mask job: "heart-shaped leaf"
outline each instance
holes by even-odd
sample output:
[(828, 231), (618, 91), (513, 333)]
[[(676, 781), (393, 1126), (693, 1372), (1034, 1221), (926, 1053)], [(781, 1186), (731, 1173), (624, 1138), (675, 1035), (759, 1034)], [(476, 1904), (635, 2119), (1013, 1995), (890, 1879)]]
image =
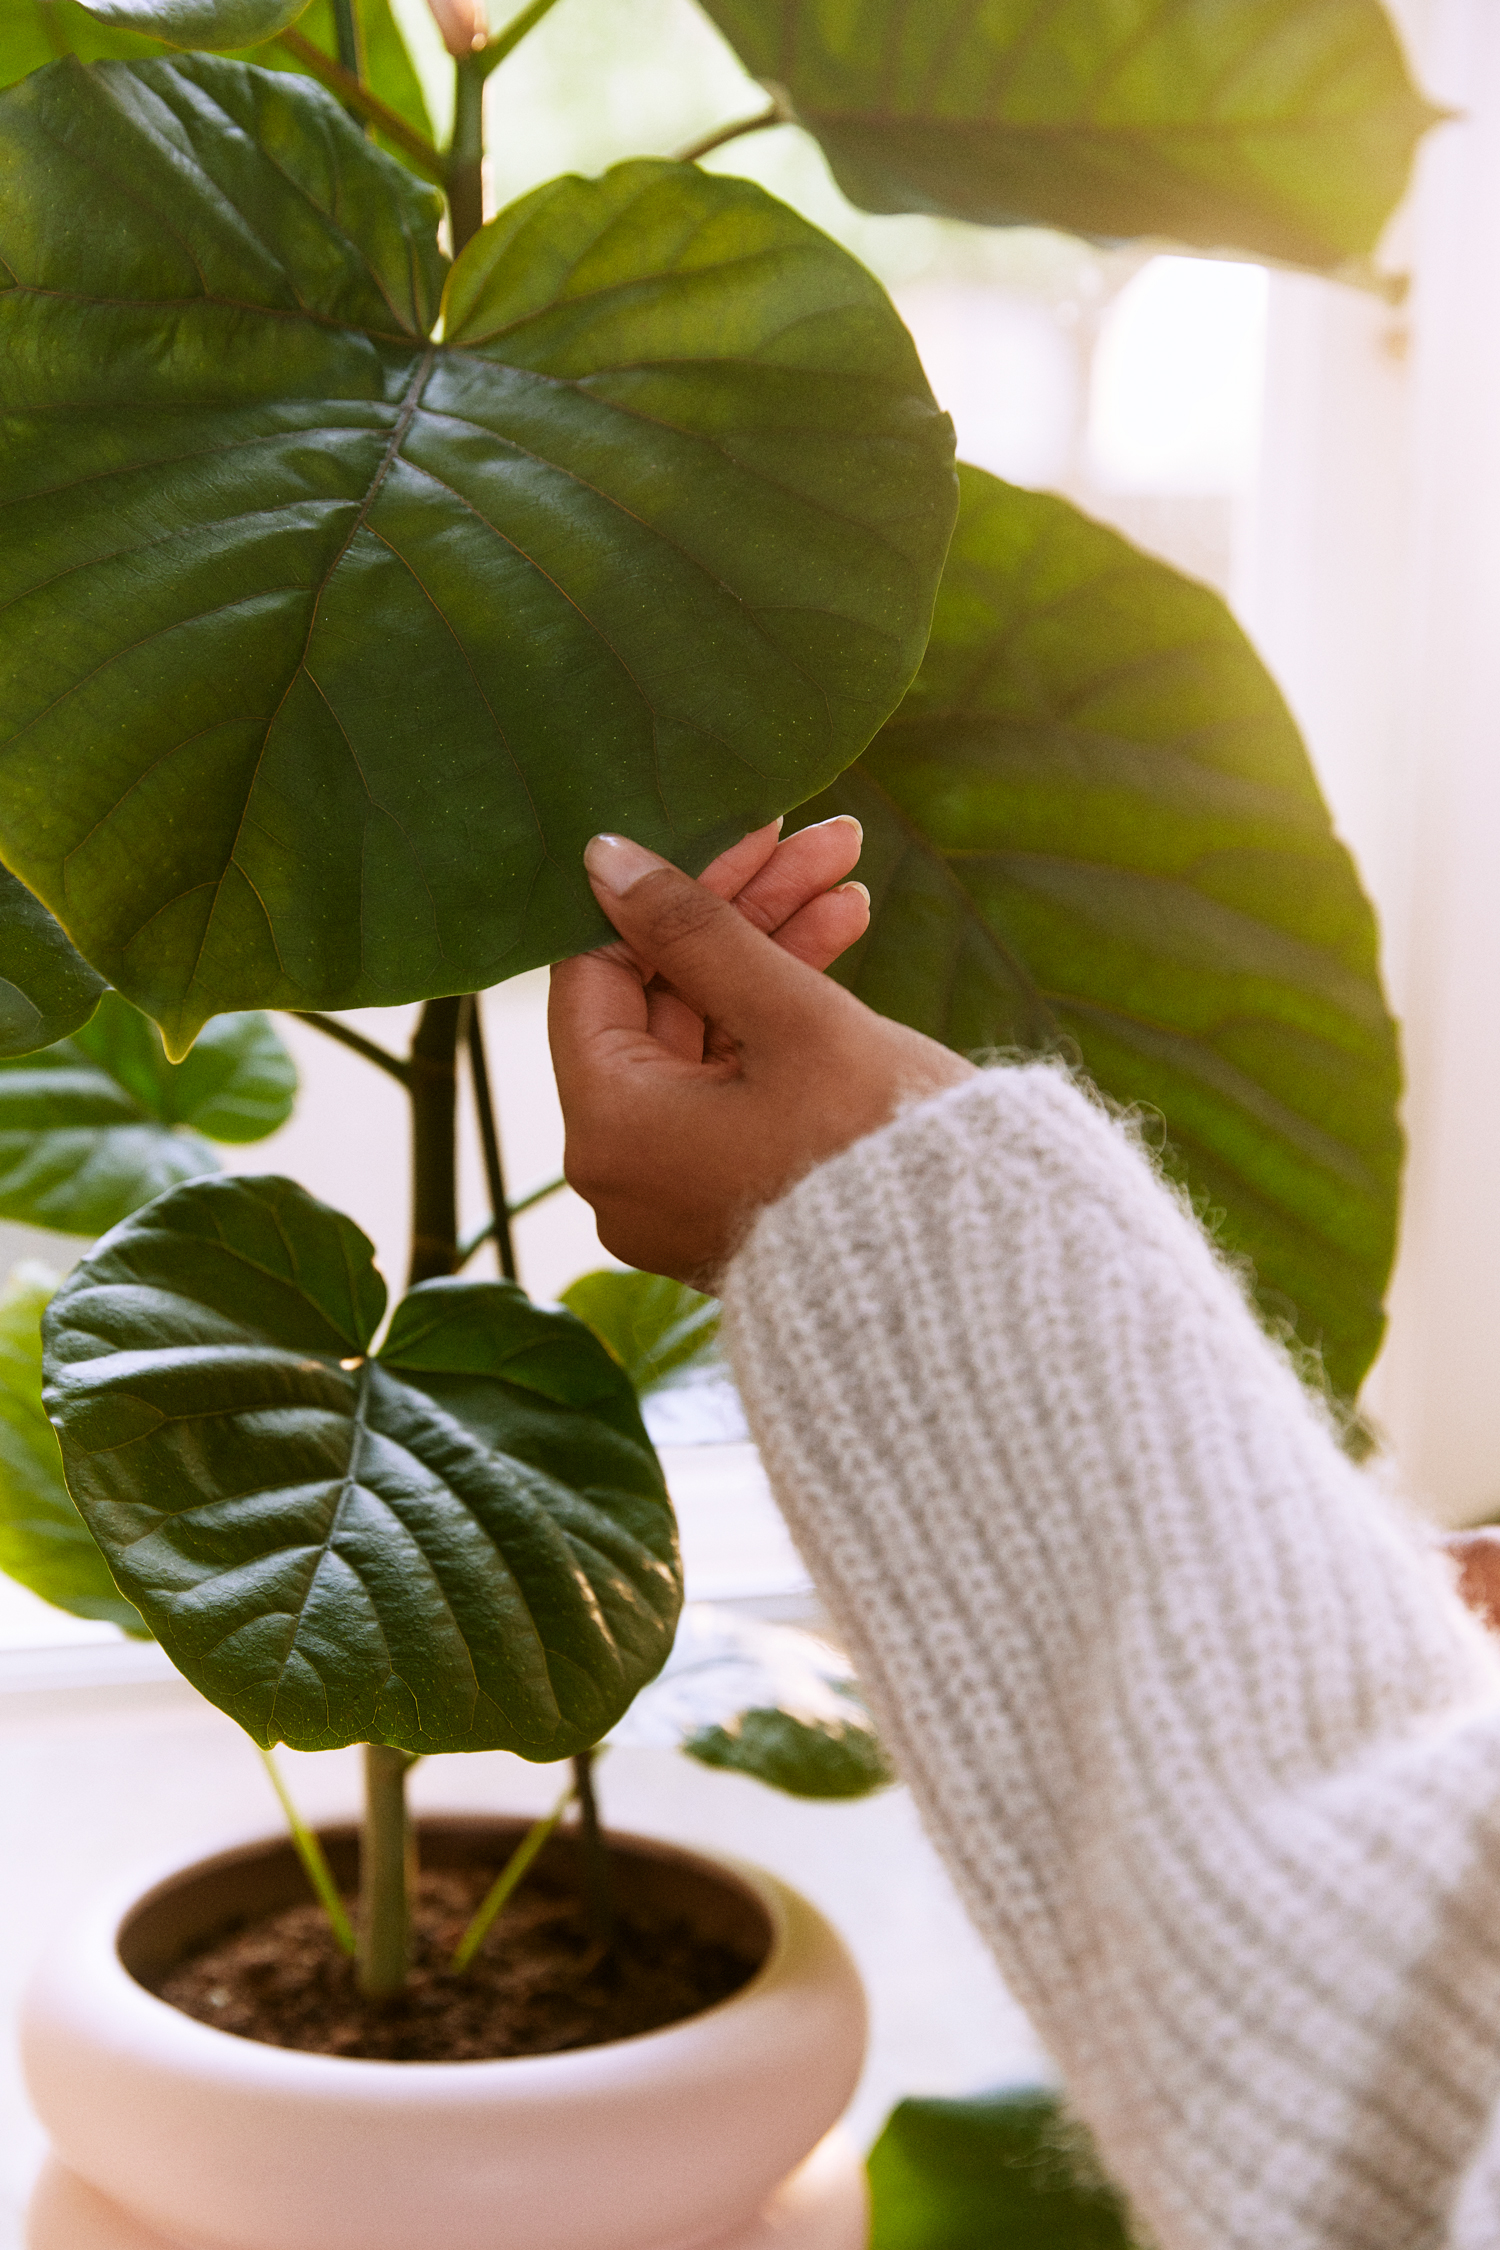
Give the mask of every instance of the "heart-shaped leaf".
[(718, 1301), (670, 1278), (627, 1269), (600, 1269), (580, 1277), (562, 1292), (561, 1302), (590, 1328), (627, 1374), (641, 1399), (702, 1375), (719, 1364), (720, 1307)]
[(870, 2250), (1024, 2250), (1131, 2250), (1134, 2239), (1121, 2197), (1102, 2180), (1088, 2140), (1056, 2091), (1050, 2087), (1016, 2086), (966, 2099), (909, 2099), (895, 2107), (871, 2153), (868, 2168), (872, 2209)]
[(890, 301), (856, 261), (753, 185), (655, 161), (541, 188), (479, 233), (451, 275), (441, 345), (428, 339), (440, 276), (434, 200), (307, 83), (200, 56), (172, 64), (55, 66), (1, 96), (0, 256), (17, 279), (0, 297), (12, 448), (0, 493), (9, 503), (0, 582), (14, 652), (0, 706), (0, 843), (91, 962), (163, 1024), (175, 1055), (212, 1012), (251, 1004), (331, 1008), (477, 988), (595, 940), (605, 927), (580, 868), (584, 843), (601, 826), (622, 826), (691, 866), (835, 775), (866, 741), (916, 670), (952, 516), (951, 436)]
[(191, 1181), (117, 1229), (68, 1277), (46, 1316), (47, 1405), (61, 1438), (70, 1489), (118, 1577), (179, 1669), (258, 1741), (312, 1749), (368, 1740), (419, 1751), (501, 1749), (549, 1762), (595, 1744), (667, 1658), (681, 1597), (672, 1509), (627, 1378), (579, 1321), (534, 1307), (513, 1284), (439, 1281), (419, 1285), (398, 1308), (380, 1354), (367, 1356), (386, 1298), (367, 1240), (352, 1223), (283, 1179)]
[(103, 981), (78, 953), (52, 916), (18, 879), (0, 866), (0, 1059), (30, 1054), (81, 1028), (91, 1018), (105, 989)]
[(118, 994), (108, 992), (87, 1024), (72, 1037), (18, 1062), (0, 1062), (0, 1217), (80, 1235), (101, 1233), (169, 1187), (219, 1167), (210, 1141), (244, 1144), (276, 1131), (291, 1113), (297, 1086), (295, 1066), (266, 1016), (255, 1012), (216, 1018), (181, 1065), (168, 1062), (157, 1028)]
[(1159, 237), (1328, 269), (1367, 256), (1403, 192), (1417, 138), (1440, 115), (1412, 87), (1393, 28), (1378, 0), (1322, 0), (1289, 9), (1282, 0), (1117, 0), (1065, 0), (983, 8), (958, 0), (702, 0), (750, 72), (778, 92), (822, 146), (839, 185), (857, 206), (874, 212), (928, 212), (982, 223), (1054, 226), (1097, 238)]
[(872, 929), (835, 972), (872, 1005), (963, 1050), (1016, 1047), (1073, 1051), (1107, 1094), (1165, 1119), (1167, 1166), (1219, 1220), (1219, 1240), (1253, 1262), (1264, 1308), (1320, 1350), (1335, 1388), (1353, 1394), (1377, 1350), (1396, 1227), (1402, 1147), (1397, 1044), (1380, 986), (1375, 920), (1329, 818), (1286, 705), (1220, 599), (1059, 501), (964, 468), (962, 511), (921, 675), (862, 763), (796, 817), (800, 823), (850, 811), (865, 824), (861, 875), (873, 891)]
[(110, 29), (141, 34), (178, 49), (198, 49), (221, 53), (251, 47), (276, 37), (301, 15), (309, 0), (84, 0), (86, 12)]
[[(55, 60), (71, 54), (86, 62), (102, 59), (144, 60), (174, 52), (164, 41), (103, 23), (74, 0), (21, 0), (19, 5), (0, 6), (0, 86), (8, 85)], [(388, 0), (353, 0), (364, 54), (364, 80), (369, 89), (426, 139), (432, 139), (432, 127), (420, 83)], [(338, 56), (338, 42), (331, 0), (311, 0), (297, 20), (298, 34), (329, 56)], [(289, 48), (274, 40), (245, 50), (239, 58), (298, 75), (304, 66)]]
[(677, 1748), (706, 1765), (742, 1772), (791, 1795), (820, 1799), (854, 1799), (891, 1785), (896, 1778), (846, 1659), (821, 1639), (803, 1630), (742, 1617), (696, 1602), (684, 1609), (670, 1659), (659, 1677), (640, 1695), (613, 1739), (632, 1746)]
[(80, 1617), (114, 1623), (137, 1637), (148, 1633), (136, 1609), (119, 1594), (98, 1546), (79, 1515), (66, 1486), (58, 1442), (43, 1408), (41, 1316), (57, 1286), (57, 1276), (33, 1262), (17, 1267), (0, 1296), (0, 1569), (53, 1605)]

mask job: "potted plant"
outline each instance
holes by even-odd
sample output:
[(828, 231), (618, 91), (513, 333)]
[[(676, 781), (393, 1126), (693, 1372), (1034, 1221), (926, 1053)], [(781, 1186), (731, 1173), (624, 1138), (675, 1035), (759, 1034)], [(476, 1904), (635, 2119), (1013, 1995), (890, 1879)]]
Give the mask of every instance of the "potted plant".
[[(449, 0), (436, 10), (455, 64), (454, 134), (439, 153), (399, 33), (379, 0), (35, 0), (0, 32), (7, 427), (0, 772), (0, 1213), (83, 1230), (100, 1056), (177, 1166), (125, 1208), (45, 1311), (48, 1402), (72, 1496), (108, 1568), (96, 1599), (130, 1604), (182, 1671), (264, 1745), (368, 1744), (358, 1944), (366, 2002), (396, 2004), (409, 1970), (407, 1763), (430, 1749), (585, 1761), (667, 1662), (682, 1598), (669, 1501), (621, 1361), (584, 1321), (531, 1304), (511, 1281), (504, 1183), (474, 992), (607, 934), (580, 870), (588, 835), (621, 827), (694, 869), (779, 813), (862, 821), (872, 923), (839, 970), (872, 1003), (962, 1047), (1063, 1047), (1110, 1093), (1164, 1118), (1167, 1162), (1255, 1269), (1262, 1303), (1350, 1400), (1379, 1341), (1399, 1182), (1398, 1067), (1370, 915), (1281, 699), (1218, 599), (1057, 501), (963, 469), (906, 334), (874, 278), (785, 204), (696, 160), (752, 129), (809, 131), (856, 206), (1234, 249), (1360, 280), (1430, 119), (1376, 0), (1333, 0), (1306, 22), (1208, 4), (959, 17), (941, 0), (840, 11), (805, 0), (704, 0), (765, 99), (681, 156), (553, 182), (482, 223), (483, 86), (554, 2), (536, 0), (499, 29)], [(413, 1246), (408, 1291), (384, 1328), (385, 1286), (356, 1227), (288, 1181), (216, 1178), (182, 1129), (225, 1130), (203, 1061), (289, 1008), (398, 1078), (412, 1102)], [(251, 2079), (390, 2091), (278, 2098), (275, 2131), (326, 2115), (329, 2177), (346, 2181), (422, 2099), (420, 2073), (532, 2067), (295, 2056), (176, 2016), (140, 1983), (219, 1926), (201, 1904), (252, 1882), (242, 1858), (112, 1908), (87, 1957), (130, 1961), (112, 1988), (248, 2120)], [(721, 1893), (771, 1950), (728, 2006), (592, 2052), (623, 2074), (749, 2009), (793, 1941), (752, 1877)], [(500, 1281), (463, 1279), (453, 1149), (461, 1046), (484, 1130)], [(49, 2119), (82, 2164), (76, 2059), (60, 1999), (34, 2035)], [(241, 2173), (217, 2205), (146, 2212), (189, 2238), (255, 2242)], [(410, 1053), (387, 1052), (329, 1011), (422, 1000)], [(577, 1883), (607, 1951), (598, 1844), (585, 1818)], [(265, 1901), (297, 1873), (282, 1847), (251, 1856)], [(422, 2225), (463, 2240), (445, 2185)], [(129, 2141), (152, 2115), (138, 2046)], [(712, 2224), (755, 2224), (725, 2185)]]

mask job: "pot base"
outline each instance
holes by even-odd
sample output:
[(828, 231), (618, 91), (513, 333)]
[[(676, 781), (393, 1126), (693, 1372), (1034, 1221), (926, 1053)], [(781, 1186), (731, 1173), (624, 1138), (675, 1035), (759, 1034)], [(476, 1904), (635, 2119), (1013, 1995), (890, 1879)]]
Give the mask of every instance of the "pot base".
[[(852, 2140), (837, 2126), (782, 2184), (749, 2227), (700, 2246), (700, 2250), (867, 2250), (868, 2208), (864, 2170)], [(25, 2250), (185, 2250), (145, 2227), (54, 2159), (47, 2161), (28, 2206)], [(498, 2243), (495, 2250), (518, 2250), (514, 2243)]]

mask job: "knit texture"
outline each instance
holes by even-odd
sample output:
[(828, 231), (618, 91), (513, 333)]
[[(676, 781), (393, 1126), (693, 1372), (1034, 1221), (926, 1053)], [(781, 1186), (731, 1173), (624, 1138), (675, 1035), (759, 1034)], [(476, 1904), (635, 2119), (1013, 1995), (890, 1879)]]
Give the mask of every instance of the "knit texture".
[(1500, 1656), (1457, 1600), (1446, 1564), (1341, 1450), (1326, 1415), (1252, 1316), (1239, 1282), (1127, 1132), (1053, 1066), (999, 1067), (913, 1110), (811, 1174), (759, 1218), (726, 1278), (726, 1336), (751, 1425), (789, 1525), (971, 1915), (1060, 2066), (1074, 2102), (1159, 2250), (1497, 2250), (1500, 2221)]

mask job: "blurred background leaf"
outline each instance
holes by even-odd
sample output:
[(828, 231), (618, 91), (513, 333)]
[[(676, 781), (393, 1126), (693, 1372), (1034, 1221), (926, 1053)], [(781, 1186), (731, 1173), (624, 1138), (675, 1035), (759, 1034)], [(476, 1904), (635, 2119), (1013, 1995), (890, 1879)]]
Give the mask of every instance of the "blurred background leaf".
[(1018, 2087), (966, 2099), (908, 2099), (892, 2111), (867, 2163), (872, 2201), (871, 2250), (1134, 2250), (1122, 2201), (1100, 2177), (1085, 2138), (1068, 2117), (1058, 2093), (1043, 2087)]
[(68, 1494), (57, 1439), (42, 1406), (41, 1316), (58, 1285), (58, 1276), (34, 1262), (16, 1268), (0, 1295), (0, 1569), (52, 1605), (81, 1618), (110, 1622), (136, 1637), (152, 1637), (138, 1611), (117, 1589), (102, 1554)]

